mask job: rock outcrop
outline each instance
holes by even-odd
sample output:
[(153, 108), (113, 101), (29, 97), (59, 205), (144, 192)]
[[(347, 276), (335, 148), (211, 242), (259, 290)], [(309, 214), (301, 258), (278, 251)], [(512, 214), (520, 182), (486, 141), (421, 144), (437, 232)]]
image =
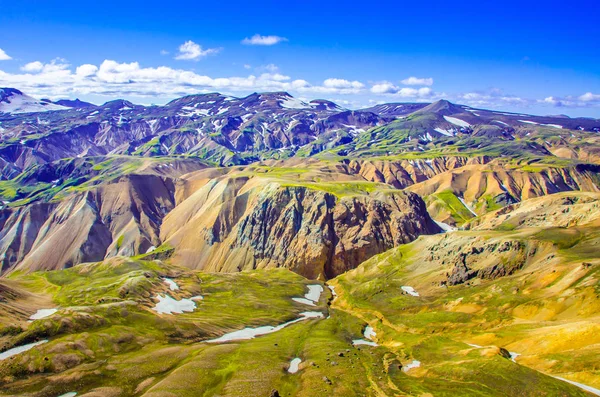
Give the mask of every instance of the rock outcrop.
[(173, 260), (189, 267), (215, 271), (232, 271), (270, 267), (286, 267), (309, 278), (332, 277), (355, 267), (363, 261), (394, 246), (412, 241), (420, 235), (440, 232), (439, 228), (428, 215), (423, 201), (415, 194), (396, 191), (339, 196), (312, 186), (293, 185), (258, 177), (223, 177), (214, 179), (198, 178), (207, 182), (179, 204), (165, 219), (160, 236), (166, 244), (175, 248)]
[(36, 203), (26, 206), (0, 210), (0, 220), (2, 227), (0, 234), (0, 265), (3, 273), (15, 267), (26, 270), (55, 269), (68, 267), (84, 262), (101, 260), (106, 257), (118, 255), (130, 256), (145, 252), (152, 246), (159, 246), (159, 228), (163, 218), (174, 206), (174, 185), (172, 179), (149, 175), (129, 175), (91, 189), (86, 192), (74, 195), (58, 203)]

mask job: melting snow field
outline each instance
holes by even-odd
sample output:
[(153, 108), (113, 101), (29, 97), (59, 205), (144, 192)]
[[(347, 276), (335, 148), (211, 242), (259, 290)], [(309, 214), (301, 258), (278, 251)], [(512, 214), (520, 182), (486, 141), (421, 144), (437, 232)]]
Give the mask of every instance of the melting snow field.
[(292, 300), (300, 303), (312, 306), (316, 306), (316, 303), (319, 301), (321, 293), (323, 292), (323, 286), (316, 284), (318, 285), (308, 285), (309, 292), (304, 295), (304, 298), (292, 298)]
[(335, 287), (333, 286), (328, 286), (329, 290), (330, 289), (333, 299), (337, 298), (337, 293), (335, 291)]
[(363, 333), (364, 337), (369, 340), (361, 339), (356, 339), (352, 341), (353, 345), (365, 345), (377, 347), (378, 345), (377, 343), (372, 340), (375, 335), (376, 337), (376, 333), (372, 327), (367, 325)]
[(452, 124), (462, 127), (470, 127), (471, 125), (465, 121), (462, 120), (457, 118), (447, 116), (443, 116), (446, 121)]
[(412, 362), (408, 364), (403, 366), (402, 370), (405, 372), (407, 372), (412, 369), (415, 368), (417, 368), (421, 366), (421, 362), (417, 360), (413, 360)]
[(374, 338), (376, 336), (376, 332), (374, 330), (371, 326), (366, 326), (366, 327), (363, 334), (365, 338), (370, 339), (368, 340), (373, 340), (373, 336)]
[[(600, 396), (600, 389), (597, 389), (590, 386), (569, 380), (561, 377), (550, 375), (551, 376), (562, 381), (572, 384), (576, 386), (593, 394)], [(516, 364), (516, 358), (521, 355), (521, 354), (513, 352), (509, 352), (511, 361), (515, 362)], [(466, 343), (468, 345), (475, 348), (483, 348), (483, 346), (478, 345), (474, 344)]]
[(285, 100), (281, 102), (281, 106), (284, 108), (293, 109), (303, 109), (310, 108), (310, 106), (306, 103), (298, 99), (294, 98), (286, 98)]
[(35, 320), (42, 319), (48, 317), (52, 315), (58, 311), (58, 309), (54, 308), (50, 309), (41, 309), (37, 310), (37, 312), (29, 317), (30, 320)]
[(466, 208), (475, 216), (477, 216), (477, 214), (467, 205), (466, 201), (462, 198), (457, 196), (457, 197)]
[(419, 295), (419, 294), (413, 287), (407, 286), (402, 286), (401, 289), (405, 292), (412, 296), (414, 296), (418, 297)]
[(552, 376), (555, 378), (574, 385), (580, 388), (598, 396), (600, 396), (600, 389), (597, 389), (587, 385), (576, 382), (563, 378), (555, 376)]
[(438, 127), (438, 128), (433, 129), (437, 132), (447, 136), (454, 136), (453, 131), (443, 129)]
[(177, 283), (171, 279), (167, 278), (163, 278), (164, 282), (168, 284), (170, 288), (170, 290), (174, 291), (179, 289), (179, 287)]
[(159, 301), (153, 309), (159, 313), (164, 314), (172, 314), (174, 313), (181, 314), (184, 312), (193, 312), (196, 307), (194, 300), (198, 300), (193, 298), (189, 299), (176, 300), (170, 296), (166, 295), (162, 296), (160, 294), (156, 297)]
[(445, 223), (433, 220), (444, 232), (449, 232), (457, 230), (457, 229)]
[(297, 373), (299, 369), (299, 364), (301, 363), (301, 359), (299, 358), (295, 358), (291, 360), (290, 365), (288, 369), (288, 373)]
[(305, 294), (305, 298), (306, 298), (317, 303), (323, 290), (322, 286), (317, 284), (318, 285), (308, 285), (309, 293)]
[(378, 344), (372, 341), (368, 341), (363, 339), (356, 339), (352, 341), (352, 344), (355, 346), (362, 345), (366, 345), (376, 347), (378, 346)]
[(230, 332), (218, 338), (204, 341), (207, 343), (220, 343), (239, 340), (246, 340), (255, 338), (255, 337), (276, 332), (292, 324), (309, 319), (316, 318), (324, 318), (323, 314), (320, 312), (304, 312), (300, 313), (300, 317), (294, 320), (275, 326), (265, 326), (254, 328), (247, 327), (241, 330)]
[(32, 343), (16, 347), (15, 347), (4, 352), (0, 353), (0, 360), (3, 360), (13, 356), (29, 350), (35, 347), (44, 343), (48, 342), (48, 340), (44, 340)]
[(316, 306), (314, 302), (308, 299), (302, 298), (300, 298), (295, 297), (291, 299), (296, 302), (311, 306)]

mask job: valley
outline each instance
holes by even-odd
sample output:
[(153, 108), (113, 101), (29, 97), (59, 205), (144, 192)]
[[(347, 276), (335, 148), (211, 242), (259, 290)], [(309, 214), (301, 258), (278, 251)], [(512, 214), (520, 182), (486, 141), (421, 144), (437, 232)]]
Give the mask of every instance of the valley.
[(79, 101), (39, 101), (15, 89), (1, 89), (0, 114), (0, 390), (1, 396), (312, 396), (316, 395), (381, 396), (600, 396), (600, 134), (600, 119), (536, 116), (472, 108), (442, 100), (432, 103), (390, 103), (353, 111), (326, 100), (303, 101), (283, 92), (257, 93), (241, 98), (214, 93), (182, 97), (162, 106), (142, 106), (118, 99), (99, 106)]

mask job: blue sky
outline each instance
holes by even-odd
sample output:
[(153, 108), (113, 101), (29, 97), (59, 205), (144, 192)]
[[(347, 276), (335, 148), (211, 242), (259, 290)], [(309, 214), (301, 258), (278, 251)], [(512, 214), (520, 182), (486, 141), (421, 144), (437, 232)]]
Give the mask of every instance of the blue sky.
[(171, 2), (105, 1), (100, 4), (78, 1), (0, 1), (0, 86), (12, 86), (38, 97), (77, 97), (95, 102), (121, 97), (141, 103), (161, 103), (185, 94), (217, 91), (240, 96), (256, 91), (286, 90), (301, 98), (328, 98), (354, 109), (380, 102), (432, 101), (442, 98), (474, 106), (540, 114), (560, 114), (600, 117), (600, 25), (597, 20), (600, 6), (591, 1), (471, 1), (453, 2), (432, 0), (423, 5), (402, 1), (340, 2), (305, 1), (296, 3), (239, 1), (217, 2), (185, 1)]

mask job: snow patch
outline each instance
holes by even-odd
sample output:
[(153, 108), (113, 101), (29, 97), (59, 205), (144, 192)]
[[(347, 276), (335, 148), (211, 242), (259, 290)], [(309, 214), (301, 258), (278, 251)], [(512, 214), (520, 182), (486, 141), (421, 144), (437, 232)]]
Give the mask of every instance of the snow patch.
[(452, 130), (447, 130), (437, 127), (439, 128), (435, 128), (434, 130), (441, 134), (445, 135), (446, 136), (454, 136), (454, 134)]
[(462, 127), (470, 127), (471, 125), (465, 121), (462, 120), (457, 118), (447, 116), (443, 116), (446, 121), (452, 124)]
[(410, 370), (414, 368), (417, 368), (421, 366), (421, 362), (417, 360), (414, 360), (408, 364), (403, 366), (402, 369), (404, 372), (408, 372)]
[(284, 108), (291, 109), (303, 109), (310, 108), (310, 105), (298, 99), (290, 97), (291, 98), (287, 98), (281, 102), (281, 106)]
[(290, 361), (290, 365), (287, 372), (290, 373), (297, 373), (299, 369), (299, 366), (301, 362), (301, 359), (299, 358), (295, 358)]
[(413, 287), (409, 286), (401, 286), (401, 289), (405, 292), (412, 296), (419, 297), (417, 296), (421, 296), (419, 294)]
[(276, 332), (292, 324), (305, 320), (324, 317), (321, 312), (304, 312), (300, 313), (300, 317), (277, 326), (265, 326), (254, 328), (246, 328), (228, 333), (218, 338), (204, 341), (207, 343), (222, 343), (232, 341), (254, 339), (255, 337)]
[(552, 376), (556, 379), (569, 383), (578, 387), (582, 389), (598, 396), (600, 396), (600, 389), (594, 388), (590, 386), (580, 383), (569, 380), (561, 377), (556, 376)]
[(449, 232), (457, 230), (457, 228), (451, 226), (445, 223), (433, 220), (444, 232)]
[(363, 339), (356, 339), (352, 341), (352, 344), (355, 346), (364, 345), (376, 347), (378, 346), (378, 344), (372, 341), (368, 341)]
[(3, 360), (13, 356), (29, 350), (35, 347), (48, 342), (48, 340), (43, 340), (37, 342), (31, 343), (13, 348), (8, 350), (1, 353), (0, 354), (0, 360)]
[(479, 216), (470, 208), (472, 207), (468, 206), (464, 199), (462, 197), (458, 197), (457, 195), (457, 197), (466, 208), (476, 217)]
[(333, 286), (328, 286), (329, 290), (330, 289), (332, 296), (333, 299), (337, 298), (337, 293), (335, 291), (335, 287)]
[(175, 299), (168, 295), (161, 296), (160, 294), (155, 297), (159, 300), (159, 304), (158, 302), (153, 309), (157, 312), (163, 314), (172, 314), (174, 313), (181, 314), (184, 312), (193, 312), (196, 307), (194, 300), (190, 299), (175, 300)]
[(163, 278), (163, 281), (170, 286), (170, 290), (174, 291), (179, 289), (179, 287), (177, 283), (173, 280), (169, 278)]
[(30, 320), (35, 320), (42, 319), (48, 317), (52, 315), (58, 311), (58, 309), (54, 308), (50, 308), (52, 309), (38, 309), (37, 312), (29, 317)]
[(316, 306), (320, 298), (320, 296), (323, 291), (323, 287), (318, 284), (314, 285), (308, 285), (309, 292), (304, 295), (304, 298), (300, 298), (294, 297), (292, 300), (300, 303), (312, 306)]
[(376, 335), (376, 333), (372, 327), (367, 325), (363, 333), (364, 337), (369, 340), (373, 340), (373, 339)]

